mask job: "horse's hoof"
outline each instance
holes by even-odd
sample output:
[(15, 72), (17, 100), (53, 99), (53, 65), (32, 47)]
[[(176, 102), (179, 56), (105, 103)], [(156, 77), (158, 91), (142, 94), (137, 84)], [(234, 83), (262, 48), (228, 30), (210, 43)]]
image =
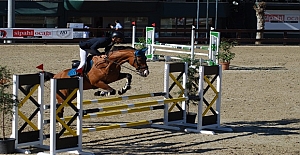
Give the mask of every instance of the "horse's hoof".
[(100, 93), (99, 91), (99, 96), (108, 96), (108, 92), (101, 91)]
[(127, 90), (130, 90), (131, 88), (131, 86), (129, 85), (127, 85), (125, 86), (117, 92), (119, 93), (117, 94), (121, 95), (127, 92)]
[(60, 118), (63, 118), (63, 114), (64, 113), (60, 112), (58, 114), (57, 112), (57, 116)]
[(124, 92), (123, 94), (121, 90), (118, 90), (118, 94), (120, 95), (124, 94)]
[(110, 95), (116, 95), (116, 90), (114, 90), (108, 93)]
[(116, 94), (116, 90), (113, 90), (110, 92), (101, 91), (100, 96), (106, 96), (115, 95)]
[(96, 91), (94, 94), (94, 96), (100, 96), (101, 92), (100, 94), (100, 91)]

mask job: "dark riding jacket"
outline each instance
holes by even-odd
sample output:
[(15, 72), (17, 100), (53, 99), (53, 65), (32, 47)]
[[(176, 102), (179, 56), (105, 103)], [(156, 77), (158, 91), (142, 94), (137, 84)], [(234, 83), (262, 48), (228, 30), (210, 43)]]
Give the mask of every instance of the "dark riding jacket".
[[(108, 54), (109, 51), (114, 44), (114, 42), (112, 42), (112, 38), (108, 37), (102, 37), (100, 38), (93, 38), (85, 41), (81, 41), (79, 44), (80, 48), (84, 50), (85, 49), (90, 49), (92, 50), (87, 50), (87, 52), (93, 55), (101, 55)], [(105, 51), (103, 52), (99, 52), (98, 49), (99, 48), (105, 48)]]

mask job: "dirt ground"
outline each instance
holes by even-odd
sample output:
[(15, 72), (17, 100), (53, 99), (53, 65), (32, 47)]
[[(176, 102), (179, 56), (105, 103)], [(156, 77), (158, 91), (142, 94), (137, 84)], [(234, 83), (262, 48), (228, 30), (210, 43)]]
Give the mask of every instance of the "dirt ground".
[[(132, 128), (126, 128), (87, 133), (83, 135), (83, 150), (97, 154), (169, 154), (238, 155), (248, 154), (253, 155), (300, 155), (300, 99), (299, 95), (300, 85), (300, 69), (299, 65), (300, 59), (300, 46), (237, 46), (232, 51), (236, 53), (236, 57), (231, 63), (230, 70), (223, 71), (222, 90), (221, 125), (232, 128), (234, 132), (218, 132), (217, 130), (215, 135), (210, 135), (155, 129), (148, 126)], [(79, 50), (77, 45), (28, 45), (1, 45), (0, 66), (7, 66), (12, 70), (14, 74), (30, 74), (38, 71), (35, 67), (40, 64), (44, 64), (44, 70), (55, 73), (63, 69), (69, 68), (72, 60), (79, 59)], [(149, 62), (150, 75), (144, 78), (134, 74), (132, 88), (126, 95), (138, 94), (163, 91), (163, 84), (164, 62)], [(84, 121), (86, 127), (108, 123), (119, 123), (143, 119), (153, 119), (162, 118), (162, 112), (150, 112), (129, 114), (88, 120)], [(84, 99), (94, 99), (93, 91), (84, 91)], [(50, 87), (46, 84), (45, 91), (45, 103), (48, 103), (50, 99), (49, 92)], [(117, 89), (122, 87), (125, 82), (121, 81), (112, 84), (113, 87)], [(45, 139), (45, 144), (50, 143)], [(50, 130), (47, 126), (45, 130)], [(143, 99), (143, 101), (148, 100), (152, 99)]]

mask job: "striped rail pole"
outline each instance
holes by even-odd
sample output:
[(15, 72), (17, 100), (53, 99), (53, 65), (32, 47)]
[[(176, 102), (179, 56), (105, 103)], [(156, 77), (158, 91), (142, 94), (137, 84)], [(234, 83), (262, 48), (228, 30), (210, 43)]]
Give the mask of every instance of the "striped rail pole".
[[(159, 96), (163, 96), (167, 93), (163, 92), (158, 92), (154, 93), (140, 94), (127, 96), (115, 97), (105, 98), (89, 100), (85, 100), (83, 101), (83, 105), (86, 105), (100, 103), (98, 104), (103, 103), (114, 102), (118, 101), (131, 100), (144, 98), (151, 97)], [(50, 109), (50, 105), (45, 105), (45, 109)], [(78, 103), (76, 102), (71, 102), (75, 105)], [(68, 106), (70, 105), (65, 105)]]
[[(106, 126), (99, 126), (92, 128), (84, 128), (82, 129), (82, 133), (87, 133), (91, 132), (107, 130), (121, 128), (129, 127), (133, 127), (145, 125), (149, 125), (154, 123), (161, 122), (164, 120), (162, 119), (158, 119), (154, 120), (144, 120), (133, 122), (123, 123), (117, 124), (113, 124)], [(64, 135), (73, 135), (69, 132), (65, 132)]]
[[(115, 113), (118, 113), (122, 111), (118, 111), (116, 110), (131, 108), (137, 107), (141, 107), (157, 105), (161, 105), (169, 103), (178, 102), (186, 101), (188, 99), (184, 97), (180, 97), (182, 98), (175, 98), (160, 100), (151, 101), (143, 102), (139, 102), (131, 104), (127, 104), (111, 106), (104, 107), (96, 109), (91, 109), (96, 111), (94, 111), (95, 112), (103, 112), (108, 111), (107, 114), (107, 116), (111, 114), (112, 116), (114, 112)], [(142, 109), (130, 109), (127, 111), (132, 111), (131, 114), (134, 111), (138, 111)], [(69, 119), (69, 117), (73, 117), (74, 116), (70, 116), (64, 119)], [(105, 115), (105, 113), (101, 113), (101, 115)], [(146, 109), (148, 108), (150, 107), (146, 107)], [(97, 111), (95, 110), (99, 110)], [(87, 117), (89, 117), (88, 115)]]
[[(150, 97), (159, 96), (163, 96), (167, 93), (162, 92), (158, 92), (156, 93), (152, 93), (142, 94), (127, 96), (116, 97), (108, 98), (104, 98), (92, 100), (87, 100), (83, 101), (83, 104), (87, 104), (100, 103), (115, 102), (116, 101), (129, 100), (145, 98)], [(76, 103), (77, 102), (73, 103), (76, 104)]]
[[(103, 103), (118, 101), (127, 100), (139, 99), (143, 98), (159, 96), (163, 96), (167, 93), (162, 92), (158, 92), (156, 93), (151, 93), (134, 95), (128, 96), (116, 97), (99, 99), (91, 100), (87, 100), (83, 101), (83, 104)], [(109, 111), (104, 109), (110, 108), (108, 109), (114, 108), (114, 110), (129, 108), (131, 108), (135, 107), (135, 105), (133, 104), (127, 104), (125, 105), (120, 105), (117, 107), (113, 106), (107, 107), (98, 108), (90, 109), (83, 110), (83, 114), (85, 115), (89, 113), (93, 113), (98, 112)], [(65, 120), (70, 120), (68, 119), (74, 116), (66, 116), (65, 118), (61, 118)], [(44, 120), (45, 125), (46, 124), (49, 124), (50, 122), (49, 118), (48, 120)], [(73, 104), (77, 104), (77, 102), (72, 102)], [(136, 106), (140, 106), (140, 104), (139, 102)], [(47, 105), (47, 108), (50, 108), (50, 105)], [(142, 105), (146, 103), (142, 103), (141, 106), (144, 106)], [(66, 106), (68, 106), (67, 104)]]
[(151, 101), (143, 102), (139, 102), (131, 104), (126, 104), (120, 105), (110, 106), (99, 108), (99, 112), (106, 111), (116, 110), (130, 108), (137, 107), (150, 106), (158, 104), (159, 105), (167, 103), (179, 102), (187, 100), (187, 98), (183, 97), (179, 98), (177, 98), (167, 99)]
[[(144, 107), (128, 109), (117, 110), (105, 112), (101, 112), (85, 114), (84, 115), (82, 118), (85, 119), (96, 118), (109, 116), (120, 115), (120, 114), (133, 113), (147, 111), (157, 110), (160, 109), (164, 109), (164, 105), (159, 105), (161, 106), (154, 106)], [(71, 120), (73, 116), (67, 116), (61, 119), (64, 121), (68, 121)], [(50, 120), (45, 120), (44, 124), (45, 123), (46, 124), (50, 123)]]
[(106, 111), (117, 110), (129, 108), (140, 107), (146, 106), (150, 106), (158, 104), (160, 105), (164, 103), (180, 102), (186, 99), (184, 98), (173, 98), (171, 99), (158, 100), (152, 101), (141, 102), (126, 104), (118, 105), (102, 107), (91, 109), (84, 110), (85, 112), (83, 113), (86, 113), (101, 112)]
[[(165, 105), (164, 108), (165, 110), (165, 107), (168, 103), (178, 102), (182, 102), (188, 100), (188, 98), (184, 97), (180, 97), (182, 98), (176, 98), (160, 100), (145, 102), (141, 102), (133, 104), (120, 105), (114, 106), (105, 107), (101, 108), (104, 111), (109, 111), (107, 115), (104, 113), (101, 115), (108, 116), (120, 114), (121, 111), (111, 111), (112, 110), (136, 107), (153, 105), (158, 104), (163, 104)], [(113, 124), (106, 126), (100, 126), (92, 128), (83, 128), (82, 131), (83, 133), (87, 133), (89, 132), (106, 130), (120, 128), (138, 126), (152, 124), (157, 122), (158, 121), (148, 120), (141, 120), (143, 121), (129, 122), (130, 123)], [(179, 127), (165, 126), (164, 127), (165, 129), (176, 130), (181, 130)], [(131, 112), (129, 108), (126, 112), (130, 111), (130, 113), (137, 112), (141, 109), (133, 109)], [(72, 135), (72, 133), (68, 131), (63, 134), (64, 135)], [(160, 122), (164, 121), (165, 117), (164, 119), (158, 119), (161, 120)], [(91, 116), (85, 116), (88, 118)], [(147, 107), (145, 108), (150, 108), (148, 107)]]

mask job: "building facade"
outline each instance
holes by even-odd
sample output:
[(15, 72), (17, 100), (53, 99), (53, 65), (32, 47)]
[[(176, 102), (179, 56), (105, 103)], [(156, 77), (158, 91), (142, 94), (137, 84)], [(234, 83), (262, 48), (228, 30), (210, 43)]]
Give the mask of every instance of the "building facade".
[[(131, 28), (132, 21), (135, 21), (137, 28), (143, 28), (155, 23), (158, 28), (163, 29), (190, 29), (192, 25), (198, 24), (198, 29), (205, 29), (211, 27), (215, 27), (218, 29), (256, 29), (256, 19), (255, 12), (253, 8), (255, 1), (247, 0), (246, 1), (236, 0), (239, 5), (234, 5), (233, 0), (223, 1), (202, 0), (199, 1), (199, 8), (197, 0), (145, 0), (141, 1), (135, 0), (78, 0), (49, 0), (25, 1), (15, 0), (15, 27), (30, 28), (52, 28), (54, 27), (63, 28), (67, 27), (67, 23), (84, 23), (85, 26), (96, 28), (106, 28), (108, 24), (113, 24), (115, 20), (119, 20), (124, 28)], [(297, 17), (297, 14), (300, 9), (300, 0), (268, 0), (266, 10), (275, 10), (275, 15), (277, 10), (286, 10), (282, 12), (294, 11), (293, 21), (299, 24), (300, 12)], [(7, 0), (0, 0), (0, 27), (7, 27)], [(199, 18), (197, 21), (197, 15)]]

